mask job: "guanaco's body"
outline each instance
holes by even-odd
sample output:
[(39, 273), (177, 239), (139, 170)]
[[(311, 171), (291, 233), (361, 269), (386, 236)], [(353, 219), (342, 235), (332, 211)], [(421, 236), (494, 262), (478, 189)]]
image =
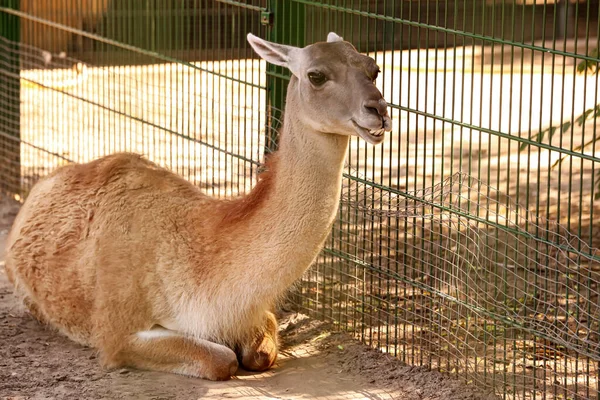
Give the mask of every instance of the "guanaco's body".
[(277, 300), (314, 260), (328, 235), (338, 207), (342, 169), (350, 135), (357, 135), (374, 144), (382, 141), (384, 131), (392, 129), (386, 103), (373, 82), (379, 70), (372, 59), (361, 54), (335, 34), (330, 34), (327, 43), (318, 43), (303, 49), (271, 43), (250, 35), (248, 40), (264, 60), (290, 68), (294, 76), (290, 83), (280, 148), (270, 159), (255, 188), (248, 195), (232, 200), (218, 200), (202, 194), (194, 185), (135, 154), (116, 154), (85, 164), (64, 166), (39, 182), (30, 193), (9, 234), (6, 270), (15, 290), (34, 315), (76, 341), (99, 349), (103, 364), (110, 367), (126, 366), (185, 374), (214, 380), (227, 379), (237, 371), (239, 361), (246, 369), (261, 371), (272, 366), (277, 356), (277, 324), (272, 312)]

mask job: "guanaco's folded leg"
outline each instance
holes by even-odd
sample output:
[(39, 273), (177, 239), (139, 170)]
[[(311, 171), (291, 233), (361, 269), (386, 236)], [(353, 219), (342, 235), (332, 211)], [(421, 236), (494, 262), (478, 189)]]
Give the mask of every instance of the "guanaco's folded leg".
[(237, 351), (240, 362), (243, 368), (252, 371), (263, 371), (272, 367), (276, 360), (278, 351), (278, 345), (277, 322), (275, 317), (272, 312), (267, 312), (262, 326), (258, 327), (255, 333), (247, 343), (242, 343)]
[(162, 328), (143, 331), (129, 336), (116, 348), (103, 350), (103, 363), (110, 368), (122, 367), (126, 366), (140, 369), (169, 372), (215, 380), (227, 380), (237, 371), (238, 363), (235, 353), (227, 347), (210, 341), (185, 337), (174, 331)]

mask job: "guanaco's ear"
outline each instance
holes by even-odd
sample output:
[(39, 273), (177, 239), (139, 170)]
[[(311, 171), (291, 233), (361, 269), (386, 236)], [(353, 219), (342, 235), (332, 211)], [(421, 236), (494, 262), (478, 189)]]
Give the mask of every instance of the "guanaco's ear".
[(292, 46), (284, 45), (270, 42), (262, 39), (248, 32), (247, 39), (248, 41), (258, 55), (266, 61), (273, 64), (285, 67), (290, 68), (290, 62), (292, 54), (297, 48)]
[(338, 42), (343, 41), (343, 37), (340, 36), (333, 32), (330, 32), (327, 36), (327, 42)]

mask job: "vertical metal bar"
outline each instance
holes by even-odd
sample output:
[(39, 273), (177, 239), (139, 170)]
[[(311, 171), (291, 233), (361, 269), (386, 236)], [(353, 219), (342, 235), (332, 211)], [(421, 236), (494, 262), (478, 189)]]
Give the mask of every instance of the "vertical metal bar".
[[(597, 398), (600, 394), (598, 383), (600, 376), (600, 364), (587, 357), (586, 370), (586, 393), (588, 398), (591, 398), (590, 393), (591, 382), (595, 381), (594, 393)], [(591, 175), (591, 180), (592, 184), (589, 201), (590, 201), (589, 230), (589, 245), (592, 246), (593, 228), (594, 224), (590, 222), (594, 220), (594, 209), (593, 205), (596, 194), (596, 168), (592, 168)], [(588, 24), (586, 27), (586, 54), (589, 54), (590, 42), (595, 43), (590, 40), (590, 33), (594, 34), (589, 27), (589, 22), (592, 17), (590, 9), (590, 2), (588, 2), (587, 14)], [(596, 13), (596, 26), (595, 39), (596, 51), (600, 46), (600, 5)], [(598, 104), (599, 100), (598, 91), (598, 72), (596, 69), (595, 77), (595, 81), (591, 84), (595, 91), (594, 96), (594, 104)], [(588, 289), (588, 296), (592, 285), (593, 279), (590, 271), (588, 272), (586, 285)], [(592, 137), (597, 137), (598, 131), (597, 132), (598, 124), (594, 123), (591, 129)], [(589, 318), (587, 324), (588, 330), (593, 331), (593, 325), (592, 318)], [(592, 154), (595, 154), (596, 148), (596, 142), (594, 141), (591, 147)], [(588, 303), (588, 314), (591, 314), (591, 303)], [(595, 376), (591, 372), (591, 368), (595, 368), (596, 372)], [(587, 82), (588, 74), (587, 69), (584, 75)], [(585, 137), (582, 137), (582, 142), (584, 142)], [(597, 122), (597, 118), (594, 118), (594, 122)]]
[[(3, 122), (0, 126), (0, 193), (21, 195), (20, 138), (20, 55), (19, 51), (20, 33), (20, 18), (9, 14), (0, 12), (0, 46), (7, 48), (0, 50), (0, 86), (4, 92), (6, 100), (0, 110), (0, 118)], [(0, 4), (5, 7), (19, 10), (19, 0), (2, 0)]]
[[(290, 1), (280, 0), (268, 0), (268, 10), (271, 14), (272, 22), (268, 30), (268, 40), (279, 43), (303, 47), (305, 39), (303, 35), (292, 35), (291, 32), (304, 32), (305, 24), (305, 5)], [(267, 69), (267, 110), (268, 114), (266, 130), (266, 151), (274, 149), (277, 141), (276, 134), (282, 122), (284, 104), (287, 91), (287, 81), (280, 75), (289, 75), (289, 71), (281, 67), (276, 66), (272, 64), (268, 64)]]
[[(481, 80), (480, 89), (478, 94), (479, 102), (479, 107), (478, 114), (480, 117), (480, 124), (483, 124), (482, 118), (483, 114), (484, 92), (485, 70), (485, 62), (487, 61), (485, 55), (486, 47), (485, 49), (486, 42), (482, 40), (481, 45), (483, 54), (479, 68), (479, 75)], [(490, 361), (486, 355), (483, 359), (483, 376), (484, 384), (491, 380), (491, 384), (494, 385), (494, 375), (490, 373), (489, 369), (490, 365)], [(484, 36), (486, 32), (487, 22), (487, 11), (486, 2), (482, 2), (481, 17), (481, 35)], [(488, 354), (489, 341), (487, 339), (486, 322), (484, 318), (482, 328), (484, 337), (483, 344), (483, 354)], [(483, 148), (483, 133), (479, 130), (478, 137), (478, 143), (477, 154), (482, 154)], [(482, 179), (482, 163), (478, 161), (477, 170), (477, 178)], [(486, 279), (484, 285), (484, 292), (489, 293), (491, 280)], [(487, 204), (481, 204), (481, 192), (478, 196), (478, 202), (482, 207), (487, 208)], [(481, 323), (476, 314), (475, 319), (475, 325)], [(490, 76), (490, 88), (492, 80)], [(487, 246), (487, 235), (485, 239)], [(492, 361), (491, 365), (494, 365)]]
[[(574, 171), (574, 159), (570, 157), (569, 164), (569, 169), (570, 173), (568, 190), (569, 192), (569, 209), (568, 228), (571, 232), (571, 222), (572, 198), (574, 191), (579, 191), (579, 211), (576, 224), (577, 226), (577, 237), (581, 238), (583, 221), (582, 216), (584, 198), (583, 197), (582, 188), (576, 189), (573, 183), (573, 178), (578, 179)], [(577, 54), (578, 43), (579, 17), (579, 3), (576, 3), (572, 8), (574, 22), (573, 27), (574, 46), (572, 52)], [(581, 303), (580, 302), (582, 292), (581, 287), (581, 274), (576, 274), (575, 307), (575, 317), (577, 321), (581, 321), (580, 308), (576, 305)], [(579, 376), (580, 378), (579, 364), (583, 360), (578, 352), (575, 356), (575, 362), (573, 374), (575, 377), (575, 382), (574, 389), (575, 393), (579, 393)], [(575, 102), (577, 94), (575, 89), (577, 72), (577, 62), (574, 62), (572, 67), (573, 79), (573, 92), (571, 98), (572, 103), (571, 110), (571, 115), (574, 119), (575, 113)], [(580, 158), (579, 163), (580, 172), (579, 177), (579, 182), (583, 182), (584, 161)], [(570, 132), (571, 134), (570, 149), (573, 150), (575, 133), (574, 130), (575, 124), (572, 124)], [(583, 90), (583, 98), (586, 99), (587, 87), (587, 80), (585, 80)], [(582, 144), (585, 143), (585, 123), (582, 126)], [(581, 252), (581, 241), (577, 245), (577, 250)], [(581, 259), (579, 256), (575, 263), (581, 265)], [(586, 43), (589, 36), (589, 32), (585, 36)], [(565, 61), (563, 63), (566, 71)], [(565, 40), (565, 48), (566, 46), (566, 38)]]

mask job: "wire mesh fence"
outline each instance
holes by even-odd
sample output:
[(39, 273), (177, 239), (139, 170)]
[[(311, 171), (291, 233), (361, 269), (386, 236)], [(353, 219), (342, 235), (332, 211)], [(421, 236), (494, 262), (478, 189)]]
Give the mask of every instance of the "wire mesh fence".
[(440, 369), (510, 399), (597, 399), (600, 355), (599, 328), (600, 238), (595, 226), (600, 191), (597, 154), (599, 1), (506, 0), (348, 1), (272, 0), (268, 1), (196, 0), (53, 1), (3, 0), (0, 7), (0, 189), (23, 198), (37, 179), (65, 162), (81, 162), (118, 151), (136, 151), (194, 182), (211, 195), (229, 197), (250, 191), (266, 150), (274, 148), (285, 94), (287, 72), (256, 59), (244, 40), (247, 31), (281, 43), (304, 45), (324, 39), (327, 31), (336, 31), (363, 52), (375, 58), (382, 71), (378, 84), (389, 103), (394, 129), (379, 148), (351, 140), (340, 211), (324, 251), (290, 296), (298, 308), (356, 334), (363, 341), (408, 363)]

